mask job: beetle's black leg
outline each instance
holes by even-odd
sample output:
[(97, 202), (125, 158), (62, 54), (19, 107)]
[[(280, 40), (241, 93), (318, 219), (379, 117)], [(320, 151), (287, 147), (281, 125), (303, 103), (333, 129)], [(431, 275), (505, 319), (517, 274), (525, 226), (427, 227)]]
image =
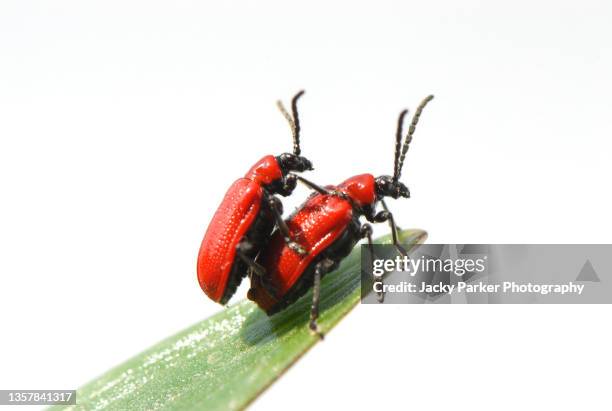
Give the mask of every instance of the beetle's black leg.
[(386, 210), (379, 212), (373, 216), (372, 216), (367, 220), (374, 222), (380, 223), (384, 222), (388, 222), (392, 233), (392, 239), (394, 245), (403, 256), (408, 256), (407, 252), (402, 246), (399, 242), (397, 226), (395, 224), (394, 218), (392, 213)]
[[(372, 238), (372, 234), (373, 230), (371, 225), (367, 223), (361, 226), (360, 232), (361, 238), (367, 238), (368, 242), (368, 246), (370, 257), (370, 264), (373, 266), (375, 257), (373, 243)], [(377, 299), (379, 303), (384, 302), (384, 292), (377, 292)], [(374, 281), (380, 283), (381, 289), (383, 284), (383, 276), (379, 277), (374, 277)]]
[(366, 223), (361, 226), (360, 230), (360, 234), (362, 239), (367, 237), (368, 242), (368, 246), (371, 262), (372, 265), (373, 263), (375, 258), (374, 253), (372, 237), (373, 230), (371, 225)]
[(407, 256), (409, 256), (407, 252), (399, 242), (398, 234), (398, 230), (399, 230), (396, 224), (392, 213), (387, 211), (388, 215), (388, 220), (392, 234), (393, 243), (402, 255)]
[(260, 277), (266, 277), (266, 272), (265, 268), (256, 262), (248, 256), (250, 250), (252, 246), (248, 241), (241, 241), (236, 248), (236, 254), (240, 260), (244, 262), (254, 273)]
[(307, 254), (306, 250), (296, 242), (291, 239), (289, 229), (285, 221), (283, 220), (282, 215), (283, 210), (281, 201), (276, 197), (267, 193), (265, 195), (270, 210), (275, 219), (276, 224), (281, 232), (288, 247), (295, 252), (301, 255)]
[(324, 195), (328, 195), (332, 194), (332, 191), (320, 186), (319, 185), (304, 178), (300, 176), (296, 176), (297, 180), (301, 182), (311, 189), (318, 192), (319, 193)]
[(248, 255), (249, 251), (252, 246), (249, 241), (241, 241), (236, 248), (236, 254), (239, 259), (247, 265), (251, 272), (257, 275), (262, 286), (275, 298), (277, 297), (277, 292), (275, 288), (269, 281), (269, 277), (267, 274), (266, 269), (255, 261)]
[(334, 261), (328, 258), (325, 258), (316, 264), (313, 283), (313, 298), (312, 302), (309, 326), (310, 330), (318, 335), (322, 339), (324, 338), (324, 334), (318, 329), (317, 320), (319, 316), (320, 292), (322, 276), (333, 270), (336, 265)]
[(388, 222), (391, 229), (392, 239), (394, 245), (402, 255), (407, 256), (409, 255), (399, 242), (398, 233), (398, 229), (395, 223), (393, 215), (387, 208), (385, 203), (383, 201), (383, 206), (384, 210), (377, 213), (374, 208), (368, 208), (365, 213), (367, 220), (375, 223)]
[[(391, 213), (384, 199), (385, 198), (381, 198), (380, 202), (384, 210), (391, 214)], [(400, 227), (396, 225), (395, 227), (396, 227), (395, 231), (397, 232), (401, 231), (401, 229)]]

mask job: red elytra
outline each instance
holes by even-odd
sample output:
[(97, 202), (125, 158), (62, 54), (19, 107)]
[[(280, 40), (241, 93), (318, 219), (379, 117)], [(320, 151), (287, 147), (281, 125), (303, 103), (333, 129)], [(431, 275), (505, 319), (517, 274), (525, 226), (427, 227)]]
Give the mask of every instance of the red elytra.
[[(308, 279), (312, 280), (313, 271), (317, 262), (321, 261), (321, 253), (328, 254), (333, 245), (334, 258), (341, 261), (361, 238), (355, 235), (360, 231), (359, 214), (354, 208), (371, 205), (376, 201), (375, 178), (370, 174), (363, 174), (348, 179), (336, 187), (328, 186), (324, 188), (335, 194), (316, 194), (310, 197), (287, 221), (291, 236), (295, 241), (309, 252), (302, 256), (286, 246), (281, 233), (277, 232), (273, 235), (268, 246), (257, 260), (266, 270), (274, 293), (270, 292), (268, 287), (263, 287), (255, 278), (248, 296), (269, 314), (273, 314), (285, 308), (311, 288)], [(346, 237), (339, 241), (342, 236)]]
[[(300, 177), (300, 179), (316, 191), (286, 221), (290, 236), (307, 251), (307, 255), (300, 255), (286, 245), (281, 232), (274, 232), (269, 244), (255, 260), (265, 268), (267, 284), (262, 283), (261, 278), (253, 277), (252, 284), (248, 297), (267, 313), (271, 315), (284, 309), (313, 287), (310, 328), (322, 337), (316, 322), (319, 311), (320, 285), (322, 277), (335, 269), (361, 239), (368, 238), (371, 261), (374, 259), (371, 235), (372, 227), (359, 221), (362, 215), (371, 223), (388, 222), (392, 231), (393, 242), (400, 252), (406, 253), (399, 243), (395, 222), (384, 201), (384, 197), (401, 198), (410, 198), (409, 189), (399, 181), (406, 153), (423, 109), (434, 96), (429, 96), (421, 102), (412, 118), (409, 130), (402, 145), (403, 124), (407, 109), (401, 112), (398, 121), (396, 136), (394, 171), (393, 176), (384, 175), (376, 178), (369, 173), (352, 177), (337, 186), (321, 187)], [(376, 207), (379, 201), (385, 210), (376, 212)], [(382, 293), (378, 295), (381, 302), (384, 297)]]
[[(216, 211), (201, 243), (197, 263), (197, 273), (199, 284), (208, 297), (220, 303), (228, 290), (229, 277), (235, 262), (238, 244), (250, 230), (255, 220), (260, 214), (263, 196), (263, 186), (282, 178), (282, 173), (276, 160), (273, 156), (269, 155), (264, 157), (251, 168), (244, 178), (237, 179), (229, 189)], [(267, 231), (271, 231), (272, 227), (270, 223)], [(226, 300), (232, 296), (228, 295)]]
[(209, 298), (222, 304), (227, 303), (252, 265), (255, 257), (267, 243), (275, 226), (279, 221), (282, 226), (282, 204), (275, 194), (286, 196), (291, 194), (296, 185), (296, 175), (290, 172), (301, 172), (313, 169), (310, 161), (300, 155), (299, 138), (299, 122), (296, 101), (304, 92), (300, 92), (292, 100), (292, 117), (288, 115), (279, 102), (279, 107), (289, 122), (293, 133), (294, 153), (284, 153), (277, 157), (270, 155), (265, 156), (252, 166), (243, 178), (236, 180), (228, 190), (216, 211), (206, 231), (199, 250), (197, 262), (197, 277), (201, 288)]

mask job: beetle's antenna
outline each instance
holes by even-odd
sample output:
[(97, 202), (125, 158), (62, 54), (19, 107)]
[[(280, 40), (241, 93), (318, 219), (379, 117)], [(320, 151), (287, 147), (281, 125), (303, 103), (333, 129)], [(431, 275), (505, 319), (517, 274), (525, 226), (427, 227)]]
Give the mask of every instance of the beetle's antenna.
[(412, 140), (412, 138), (422, 112), (424, 108), (434, 97), (433, 95), (429, 95), (423, 100), (417, 108), (412, 118), (408, 133), (405, 139), (402, 149), (399, 162), (398, 169), (396, 176), (396, 181), (399, 179), (407, 151)]
[[(295, 129), (295, 124), (292, 118), (285, 108), (282, 102), (283, 101), (278, 100), (277, 102), (277, 106), (281, 113), (285, 118), (289, 124), (289, 125), (291, 129), (292, 135), (295, 136)], [(295, 139), (295, 137), (294, 137), (294, 141)]]
[(403, 127), (404, 119), (409, 110), (404, 109), (399, 115), (397, 124), (396, 135), (395, 147), (394, 164), (394, 170), (393, 175), (394, 179), (399, 178), (399, 160), (400, 154), (401, 142), (403, 131)]
[(292, 132), (293, 140), (293, 153), (297, 156), (301, 155), (300, 140), (300, 128), (299, 117), (297, 107), (297, 102), (300, 97), (304, 94), (304, 90), (301, 90), (294, 96), (291, 103), (292, 115), (289, 114), (280, 100), (277, 101), (277, 105), (282, 114), (285, 118), (289, 124)]
[(297, 100), (306, 92), (303, 90), (301, 90), (293, 97), (291, 105), (295, 128), (294, 137), (294, 153), (297, 157), (301, 154), (300, 141), (300, 130), (301, 130), (300, 126), (299, 115), (297, 107)]

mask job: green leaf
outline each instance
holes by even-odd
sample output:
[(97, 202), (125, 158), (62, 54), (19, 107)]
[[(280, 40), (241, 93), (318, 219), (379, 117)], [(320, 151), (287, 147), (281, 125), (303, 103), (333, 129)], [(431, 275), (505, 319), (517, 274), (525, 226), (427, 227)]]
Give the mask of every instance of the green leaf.
[[(286, 310), (270, 317), (249, 301), (243, 300), (207, 319), (159, 343), (82, 387), (77, 393), (77, 407), (58, 406), (56, 410), (81, 409), (121, 409), (154, 410), (158, 409), (203, 410), (232, 410), (244, 408), (268, 387), (320, 339), (309, 332), (308, 325), (311, 291)], [(356, 247), (335, 272), (327, 275), (322, 281), (320, 327), (326, 335), (360, 300), (360, 247)], [(419, 230), (405, 230), (400, 233), (402, 243), (413, 246), (426, 240), (426, 232)], [(389, 235), (378, 239), (376, 243), (389, 243)]]

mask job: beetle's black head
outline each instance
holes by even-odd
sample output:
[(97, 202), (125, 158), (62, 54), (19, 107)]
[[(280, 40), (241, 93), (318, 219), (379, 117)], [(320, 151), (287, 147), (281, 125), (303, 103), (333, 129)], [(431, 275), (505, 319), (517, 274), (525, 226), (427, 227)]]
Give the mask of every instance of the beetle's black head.
[(290, 172), (303, 172), (309, 170), (313, 170), (312, 162), (306, 158), (302, 156), (291, 153), (284, 153), (276, 157), (278, 163), (284, 175), (286, 175)]
[(376, 189), (376, 193), (379, 200), (385, 197), (390, 197), (396, 199), (401, 197), (406, 198), (410, 198), (410, 193), (408, 187), (400, 181), (396, 180), (391, 176), (385, 175), (375, 178)]

